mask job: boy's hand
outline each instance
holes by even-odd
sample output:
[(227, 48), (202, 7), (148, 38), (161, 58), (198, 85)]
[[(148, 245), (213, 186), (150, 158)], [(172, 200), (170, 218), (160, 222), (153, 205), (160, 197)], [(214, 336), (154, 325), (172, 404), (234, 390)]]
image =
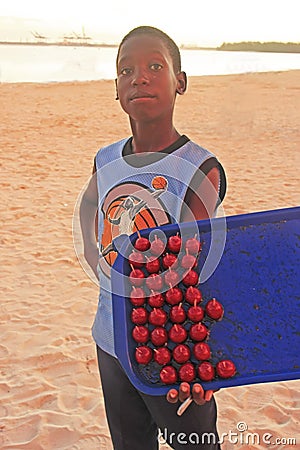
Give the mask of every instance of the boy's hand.
[(171, 403), (176, 403), (178, 400), (182, 402), (186, 400), (191, 394), (194, 402), (199, 405), (203, 405), (206, 402), (210, 401), (213, 395), (214, 391), (210, 390), (204, 391), (202, 386), (198, 383), (195, 383), (192, 388), (192, 393), (191, 388), (189, 384), (185, 382), (180, 384), (178, 392), (176, 389), (170, 389), (167, 394), (167, 400)]

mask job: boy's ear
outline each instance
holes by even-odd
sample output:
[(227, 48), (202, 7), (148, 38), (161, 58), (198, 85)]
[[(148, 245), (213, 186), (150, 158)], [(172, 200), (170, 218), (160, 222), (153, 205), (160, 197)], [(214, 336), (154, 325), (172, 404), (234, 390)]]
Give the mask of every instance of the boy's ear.
[(176, 92), (180, 95), (184, 94), (187, 88), (187, 77), (185, 72), (183, 71), (181, 71), (177, 76), (177, 87)]
[(115, 100), (119, 100), (118, 92), (117, 85), (117, 79), (113, 80), (115, 81), (115, 87), (116, 95)]

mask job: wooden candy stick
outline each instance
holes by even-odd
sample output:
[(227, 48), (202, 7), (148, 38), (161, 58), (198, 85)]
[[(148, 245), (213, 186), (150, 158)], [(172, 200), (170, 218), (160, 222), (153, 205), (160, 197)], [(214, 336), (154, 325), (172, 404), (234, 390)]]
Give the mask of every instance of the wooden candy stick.
[(177, 411), (177, 415), (180, 416), (182, 415), (193, 401), (193, 399), (191, 395), (179, 406), (179, 407)]

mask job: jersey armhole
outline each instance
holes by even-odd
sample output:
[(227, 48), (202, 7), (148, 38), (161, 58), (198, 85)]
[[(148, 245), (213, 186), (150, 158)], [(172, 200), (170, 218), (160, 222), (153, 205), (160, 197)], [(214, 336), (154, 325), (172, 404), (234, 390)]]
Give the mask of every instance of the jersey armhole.
[(217, 201), (216, 208), (221, 204), (225, 196), (227, 188), (226, 175), (223, 167), (218, 160), (214, 157), (210, 157), (205, 161), (202, 164), (196, 172), (191, 181), (190, 186), (187, 190), (185, 198), (186, 199), (189, 197), (191, 189), (194, 192), (193, 185), (197, 188), (199, 187), (204, 177), (209, 173), (212, 168), (218, 168), (220, 176), (219, 193), (218, 199)]

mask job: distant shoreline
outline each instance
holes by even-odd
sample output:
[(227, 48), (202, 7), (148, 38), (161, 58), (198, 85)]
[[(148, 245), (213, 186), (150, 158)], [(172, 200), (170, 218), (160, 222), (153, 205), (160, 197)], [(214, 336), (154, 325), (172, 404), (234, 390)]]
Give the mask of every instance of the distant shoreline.
[(113, 48), (117, 47), (117, 44), (95, 43), (91, 43), (69, 42), (62, 42), (36, 41), (38, 42), (32, 41), (25, 42), (23, 41), (0, 41), (0, 45), (12, 45), (33, 46), (56, 46), (77, 47), (106, 47)]
[[(239, 42), (235, 43), (224, 43), (220, 46), (216, 47), (210, 47), (186, 45), (181, 45), (179, 49), (186, 50), (202, 50), (225, 51), (261, 52), (286, 53), (300, 53), (300, 43), (263, 42)], [(114, 48), (118, 47), (118, 44), (108, 43), (85, 42), (75, 41), (47, 41), (42, 40), (38, 41), (0, 41), (0, 45), (10, 45), (33, 46), (48, 46), (71, 47), (85, 47), (108, 48)]]
[(262, 52), (285, 53), (300, 53), (300, 43), (289, 42), (285, 43), (281, 42), (266, 42), (246, 41), (248, 42), (228, 43), (224, 43), (216, 49), (218, 50), (225, 51), (243, 51)]
[[(0, 41), (0, 45), (11, 45), (34, 46), (48, 46), (71, 47), (89, 47), (110, 48), (117, 48), (119, 44), (107, 43), (86, 42), (66, 41), (46, 41), (40, 40), (42, 41)], [(181, 45), (179, 49), (190, 50), (218, 50), (218, 48), (216, 47), (191, 46), (187, 45)]]

